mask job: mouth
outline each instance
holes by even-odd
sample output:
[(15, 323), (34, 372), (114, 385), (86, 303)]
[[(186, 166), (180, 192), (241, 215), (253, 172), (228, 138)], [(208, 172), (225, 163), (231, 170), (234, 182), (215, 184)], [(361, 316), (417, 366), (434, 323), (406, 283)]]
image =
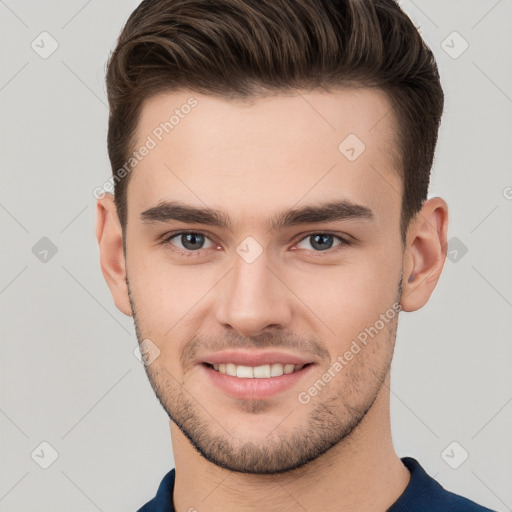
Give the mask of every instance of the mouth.
[(297, 372), (303, 368), (314, 363), (298, 364), (289, 364), (275, 363), (256, 366), (251, 366), (239, 365), (232, 363), (215, 363), (213, 364), (204, 362), (203, 364), (221, 374), (227, 375), (239, 378), (264, 379), (280, 377), (283, 375), (288, 375)]
[(287, 390), (291, 391), (295, 387), (298, 392), (308, 387), (303, 381), (317, 363), (293, 364), (272, 363), (255, 366), (248, 366), (231, 363), (211, 363), (203, 362), (198, 366), (204, 373), (213, 388), (232, 398), (246, 400), (265, 400), (282, 394)]

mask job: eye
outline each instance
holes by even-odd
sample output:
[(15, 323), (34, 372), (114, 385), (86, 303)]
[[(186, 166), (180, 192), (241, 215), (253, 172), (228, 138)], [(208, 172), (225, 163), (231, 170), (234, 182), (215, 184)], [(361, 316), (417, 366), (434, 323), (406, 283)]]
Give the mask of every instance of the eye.
[[(169, 234), (163, 239), (161, 243), (169, 247), (169, 251), (184, 256), (198, 256), (203, 254), (203, 250), (216, 246), (205, 234), (199, 232), (185, 231), (181, 231)], [(322, 253), (329, 252), (330, 254), (352, 244), (352, 242), (341, 236), (330, 233), (317, 232), (313, 232), (302, 238), (296, 246), (300, 249), (305, 249), (309, 251), (312, 246), (314, 256), (322, 256)], [(310, 247), (298, 247), (303, 243), (310, 244)], [(338, 243), (333, 246), (333, 239), (338, 239)], [(210, 241), (210, 244), (205, 246), (205, 241)]]
[[(338, 235), (333, 234), (329, 233), (324, 233), (319, 232), (315, 233), (310, 233), (305, 237), (301, 239), (299, 243), (306, 243), (311, 245), (309, 246), (314, 248), (314, 252), (323, 252), (328, 251), (332, 249), (335, 251), (342, 248), (345, 246), (352, 245), (350, 241)], [(339, 243), (333, 246), (333, 239), (338, 239)], [(310, 249), (307, 246), (306, 249)]]
[[(177, 232), (165, 238), (162, 243), (177, 247), (175, 249), (171, 248), (170, 250), (186, 256), (193, 255), (200, 252), (204, 249), (211, 247), (211, 246), (204, 247), (205, 240), (210, 240), (207, 236), (201, 233), (195, 232)], [(177, 242), (173, 242), (171, 241), (177, 238)], [(182, 245), (175, 245), (176, 243)]]

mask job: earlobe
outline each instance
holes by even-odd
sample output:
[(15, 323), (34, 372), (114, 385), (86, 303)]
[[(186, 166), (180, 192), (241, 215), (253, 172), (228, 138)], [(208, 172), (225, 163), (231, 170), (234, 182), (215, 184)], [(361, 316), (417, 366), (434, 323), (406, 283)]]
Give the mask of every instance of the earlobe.
[(128, 316), (132, 316), (131, 308), (126, 280), (126, 265), (123, 250), (122, 230), (116, 209), (113, 196), (107, 193), (103, 198), (98, 199), (96, 207), (96, 237), (98, 242), (100, 254), (100, 264), (103, 275), (109, 287), (116, 305), (119, 310)]
[(416, 311), (427, 303), (440, 277), (446, 257), (448, 221), (448, 206), (443, 199), (436, 197), (425, 202), (421, 210), (409, 228), (404, 256), (404, 280), (401, 298), (401, 303), (403, 311)]

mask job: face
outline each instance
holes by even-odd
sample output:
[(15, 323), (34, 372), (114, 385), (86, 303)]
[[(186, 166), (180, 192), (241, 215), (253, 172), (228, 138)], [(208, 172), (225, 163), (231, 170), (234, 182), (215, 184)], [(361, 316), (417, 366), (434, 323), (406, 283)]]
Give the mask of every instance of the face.
[[(402, 187), (392, 155), (395, 132), (389, 102), (382, 91), (363, 89), (281, 95), (244, 102), (217, 99), (185, 91), (157, 96), (145, 103), (138, 128), (138, 148), (151, 138), (157, 143), (133, 171), (127, 194), (126, 268), (130, 302), (138, 337), (158, 357), (145, 367), (152, 386), (167, 414), (205, 458), (221, 467), (248, 473), (274, 473), (297, 468), (321, 455), (355, 430), (377, 397), (390, 366), (394, 347), (401, 290), (403, 251), (399, 230)], [(176, 109), (180, 109), (179, 121), (167, 133), (160, 127)]]

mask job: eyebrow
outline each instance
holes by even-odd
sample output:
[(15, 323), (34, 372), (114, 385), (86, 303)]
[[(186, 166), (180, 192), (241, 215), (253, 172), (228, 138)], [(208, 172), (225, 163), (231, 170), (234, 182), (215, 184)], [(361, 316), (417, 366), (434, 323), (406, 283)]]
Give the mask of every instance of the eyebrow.
[[(375, 216), (372, 210), (366, 206), (346, 200), (341, 200), (312, 205), (307, 205), (299, 208), (286, 210), (269, 219), (269, 232), (275, 231), (301, 224), (330, 222), (344, 220), (364, 220), (373, 221)], [(221, 211), (209, 208), (200, 208), (177, 201), (162, 201), (157, 205), (146, 210), (139, 215), (141, 220), (144, 224), (174, 221), (203, 224), (233, 231), (233, 225), (228, 215)]]

